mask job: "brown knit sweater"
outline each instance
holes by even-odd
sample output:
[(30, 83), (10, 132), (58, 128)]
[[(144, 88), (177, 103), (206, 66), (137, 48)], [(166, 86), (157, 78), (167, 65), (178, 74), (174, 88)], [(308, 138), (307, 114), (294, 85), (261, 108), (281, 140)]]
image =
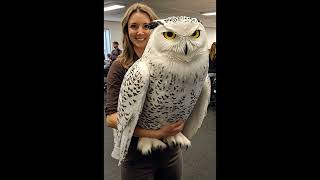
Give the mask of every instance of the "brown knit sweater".
[(107, 82), (106, 103), (106, 107), (105, 111), (106, 115), (109, 115), (114, 113), (117, 112), (118, 99), (120, 91), (121, 84), (123, 80), (125, 74), (127, 70), (123, 66), (120, 62), (119, 60), (115, 60), (112, 64), (109, 70), (107, 77)]

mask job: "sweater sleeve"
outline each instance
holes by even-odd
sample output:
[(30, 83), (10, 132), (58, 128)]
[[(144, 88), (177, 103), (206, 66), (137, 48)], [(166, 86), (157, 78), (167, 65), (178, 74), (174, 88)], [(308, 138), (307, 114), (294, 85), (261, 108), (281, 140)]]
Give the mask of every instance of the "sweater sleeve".
[(106, 84), (107, 84), (106, 100), (106, 104), (105, 113), (107, 115), (113, 114), (113, 113), (117, 112), (118, 100), (121, 86), (126, 70), (121, 64), (118, 60), (117, 60), (113, 62), (108, 73), (107, 78)]

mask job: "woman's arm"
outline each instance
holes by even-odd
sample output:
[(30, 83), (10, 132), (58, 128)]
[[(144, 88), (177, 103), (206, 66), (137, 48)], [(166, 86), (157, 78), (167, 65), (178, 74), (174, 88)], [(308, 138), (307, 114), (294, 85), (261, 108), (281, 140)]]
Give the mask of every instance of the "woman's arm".
[[(107, 126), (112, 128), (117, 129), (117, 123), (118, 115), (116, 111), (117, 110), (118, 98), (122, 81), (126, 72), (119, 60), (117, 60), (112, 63), (107, 78), (107, 95), (106, 93), (107, 99), (106, 107), (107, 111), (106, 114), (110, 114), (106, 116), (106, 120)], [(178, 122), (164, 126), (160, 129), (156, 130), (148, 130), (137, 126), (135, 129), (133, 136), (138, 137), (146, 137), (155, 138), (159, 139), (174, 135), (182, 131), (184, 123), (180, 122)]]
[(165, 125), (160, 128), (161, 129), (156, 130), (152, 130), (144, 129), (138, 126), (136, 126), (135, 130), (133, 135), (136, 137), (146, 137), (160, 139), (165, 138), (169, 136), (173, 136), (182, 131), (183, 130), (184, 122), (182, 121), (177, 121), (176, 123)]
[[(138, 137), (146, 137), (160, 139), (170, 136), (176, 135), (178, 133), (182, 131), (184, 124), (184, 122), (180, 120), (175, 123), (166, 125), (157, 130), (145, 129), (142, 128), (138, 126), (136, 126), (133, 136)], [(108, 128), (109, 127), (116, 129), (117, 127), (117, 120), (118, 114), (116, 113), (114, 113), (110, 115), (109, 114), (106, 118)]]

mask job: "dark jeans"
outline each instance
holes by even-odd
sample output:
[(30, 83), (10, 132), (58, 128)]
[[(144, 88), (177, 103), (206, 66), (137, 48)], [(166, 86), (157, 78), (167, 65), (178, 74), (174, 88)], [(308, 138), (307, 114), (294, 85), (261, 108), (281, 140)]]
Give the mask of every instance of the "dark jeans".
[(127, 156), (122, 163), (121, 168), (121, 179), (124, 180), (181, 180), (182, 172), (182, 155), (180, 147), (168, 147), (163, 150), (153, 150), (150, 155), (143, 155), (137, 148), (137, 144), (138, 138), (133, 137), (129, 149)]

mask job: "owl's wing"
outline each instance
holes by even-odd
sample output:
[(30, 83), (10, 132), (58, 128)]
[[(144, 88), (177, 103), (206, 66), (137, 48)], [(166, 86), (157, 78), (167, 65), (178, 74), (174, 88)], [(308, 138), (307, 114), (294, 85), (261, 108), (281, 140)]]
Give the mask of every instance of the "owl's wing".
[(211, 88), (209, 76), (207, 75), (206, 79), (204, 82), (202, 90), (200, 95), (197, 101), (191, 114), (187, 120), (186, 120), (182, 134), (183, 133), (187, 138), (191, 139), (196, 133), (199, 128), (200, 128), (203, 121), (207, 113), (207, 109), (210, 99)]
[(119, 140), (119, 150), (120, 152), (119, 165), (124, 158), (127, 153), (135, 127), (137, 123), (144, 104), (145, 99), (149, 83), (149, 71), (147, 66), (141, 61), (139, 60), (131, 66), (126, 74), (124, 78), (121, 86), (120, 93), (118, 101), (118, 120), (116, 133)]

